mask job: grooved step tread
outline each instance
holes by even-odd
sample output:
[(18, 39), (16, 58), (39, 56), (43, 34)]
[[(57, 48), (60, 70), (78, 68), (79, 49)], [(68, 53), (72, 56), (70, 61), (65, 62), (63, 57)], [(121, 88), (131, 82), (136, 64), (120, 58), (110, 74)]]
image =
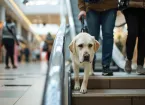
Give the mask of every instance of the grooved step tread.
[(72, 94), (73, 97), (145, 97), (145, 89), (97, 89), (95, 90), (87, 90), (89, 91), (85, 94), (82, 94), (78, 91), (73, 91)]
[[(124, 72), (114, 72), (114, 75), (112, 76), (102, 76), (102, 72), (99, 72), (95, 73), (97, 72), (93, 73), (96, 74), (94, 76), (90, 76), (89, 79), (145, 79), (145, 75), (138, 75), (134, 72), (135, 73), (128, 74)], [(82, 79), (84, 74), (85, 73), (79, 73), (80, 77), (80, 79)], [(72, 79), (74, 79), (74, 75), (72, 72)]]

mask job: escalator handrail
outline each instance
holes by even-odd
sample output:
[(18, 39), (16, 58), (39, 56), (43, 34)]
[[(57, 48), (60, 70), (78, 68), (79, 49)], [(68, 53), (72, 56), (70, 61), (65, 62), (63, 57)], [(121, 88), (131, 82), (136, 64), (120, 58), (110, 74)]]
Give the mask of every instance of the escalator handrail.
[(64, 48), (66, 28), (66, 20), (64, 11), (65, 3), (64, 5), (64, 0), (63, 0), (59, 3), (61, 3), (60, 8), (61, 24), (59, 29), (56, 35), (53, 46), (50, 57), (48, 64), (48, 68), (46, 76), (45, 84), (44, 89), (42, 101), (42, 105), (64, 105), (64, 83), (65, 67), (65, 58), (64, 53), (65, 55)]
[(45, 84), (43, 98), (42, 105), (63, 105), (63, 92), (64, 76), (63, 78), (64, 72), (64, 42), (65, 28), (65, 24), (62, 24), (60, 27), (60, 28), (56, 36), (50, 58), (48, 66), (48, 70), (47, 72)]

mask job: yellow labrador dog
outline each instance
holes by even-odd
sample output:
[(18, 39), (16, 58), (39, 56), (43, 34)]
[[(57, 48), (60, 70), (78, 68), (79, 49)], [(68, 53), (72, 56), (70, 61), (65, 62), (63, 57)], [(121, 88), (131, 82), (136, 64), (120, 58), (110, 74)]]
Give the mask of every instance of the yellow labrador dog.
[[(90, 74), (88, 73), (93, 74), (92, 65), (93, 60), (95, 52), (97, 51), (100, 45), (98, 41), (97, 40), (96, 41), (94, 37), (87, 33), (81, 33), (74, 37), (74, 38), (70, 44), (69, 47), (71, 55), (72, 65), (74, 73), (75, 83), (74, 89), (77, 90), (81, 89), (80, 90), (81, 93), (86, 93), (87, 91), (87, 87), (89, 75)], [(79, 70), (80, 66), (82, 68), (84, 68), (84, 74), (83, 81), (80, 89), (79, 76)]]

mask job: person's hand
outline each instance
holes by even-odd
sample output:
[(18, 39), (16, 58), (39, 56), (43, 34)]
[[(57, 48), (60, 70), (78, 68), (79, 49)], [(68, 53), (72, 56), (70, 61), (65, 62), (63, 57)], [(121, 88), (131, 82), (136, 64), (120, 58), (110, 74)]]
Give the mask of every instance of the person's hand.
[(80, 11), (79, 16), (78, 14), (78, 19), (81, 20), (81, 18), (83, 15), (85, 19), (86, 17), (86, 11)]

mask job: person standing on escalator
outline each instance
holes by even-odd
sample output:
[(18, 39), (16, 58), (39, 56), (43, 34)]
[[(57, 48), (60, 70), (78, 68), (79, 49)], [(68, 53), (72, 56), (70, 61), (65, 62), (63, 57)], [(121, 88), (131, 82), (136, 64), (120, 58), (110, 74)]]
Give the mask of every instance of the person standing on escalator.
[(128, 26), (128, 34), (126, 44), (126, 48), (127, 58), (125, 66), (125, 70), (127, 73), (131, 73), (132, 69), (132, 67), (131, 69), (133, 55), (137, 37), (138, 37), (138, 46), (137, 50), (138, 54), (137, 55), (137, 73), (140, 74), (145, 74), (145, 70), (143, 68), (144, 63), (145, 49), (145, 45), (144, 47), (145, 43), (145, 0), (127, 0), (129, 1), (128, 6), (129, 7), (123, 10), (124, 17), (125, 15), (126, 22)]
[[(95, 36), (96, 40), (99, 40), (100, 32), (100, 26), (102, 26), (103, 45), (102, 52), (102, 61), (103, 71), (102, 75), (107, 76), (112, 76), (113, 74), (112, 70), (110, 70), (110, 64), (112, 59), (113, 41), (113, 31), (115, 24), (116, 17), (118, 5), (118, 0), (78, 0), (78, 6), (80, 10), (80, 12), (78, 16), (79, 21), (83, 15), (85, 17), (87, 21), (89, 34), (92, 34), (90, 35)], [(94, 70), (94, 67), (93, 68)]]
[(17, 45), (19, 45), (18, 41), (16, 37), (16, 34), (15, 25), (12, 21), (11, 17), (7, 16), (9, 17), (6, 17), (6, 23), (4, 25), (2, 35), (2, 40), (1, 47), (3, 44), (6, 50), (5, 62), (6, 66), (5, 68), (8, 69), (10, 68), (9, 63), (9, 57), (11, 60), (11, 62), (14, 69), (18, 67), (15, 65), (14, 58), (14, 46), (16, 41)]

